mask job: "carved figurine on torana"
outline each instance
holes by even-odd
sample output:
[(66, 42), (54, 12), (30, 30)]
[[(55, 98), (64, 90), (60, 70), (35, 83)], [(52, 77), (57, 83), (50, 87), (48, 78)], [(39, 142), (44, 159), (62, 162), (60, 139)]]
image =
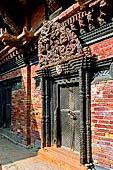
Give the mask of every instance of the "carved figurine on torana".
[(67, 27), (61, 24), (61, 23), (49, 21), (45, 21), (41, 32), (39, 37), (38, 46), (39, 57), (40, 63), (40, 67), (44, 68), (52, 65), (58, 65), (62, 61), (66, 61), (72, 58), (74, 58), (83, 53), (81, 44), (80, 43), (76, 34), (76, 28), (74, 28), (74, 25), (71, 25), (71, 27)]
[(111, 14), (110, 14), (112, 6), (113, 8), (112, 0), (110, 3), (110, 0), (101, 0), (100, 3), (100, 15), (97, 20), (98, 20), (100, 25), (102, 25), (106, 24), (107, 20), (109, 20)]

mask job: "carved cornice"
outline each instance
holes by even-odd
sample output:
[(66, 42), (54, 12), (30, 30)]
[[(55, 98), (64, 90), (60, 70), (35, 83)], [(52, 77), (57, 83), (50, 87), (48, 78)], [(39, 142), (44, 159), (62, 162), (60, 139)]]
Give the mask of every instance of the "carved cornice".
[(13, 59), (14, 58), (19, 56), (19, 55), (23, 56), (24, 52), (22, 49), (19, 49), (13, 48), (9, 51), (7, 51), (9, 52), (4, 54), (6, 55), (3, 55), (0, 59), (0, 66), (5, 63), (8, 62), (8, 61)]
[(109, 23), (100, 27), (100, 28), (95, 29), (89, 32), (79, 36), (80, 39), (83, 43), (84, 46), (89, 45), (104, 39), (107, 38), (111, 37), (112, 35), (113, 37), (113, 22), (112, 22), (110, 23)]
[(92, 2), (92, 5), (90, 2), (90, 6), (89, 6), (85, 9), (80, 10), (75, 14), (63, 22), (63, 24), (66, 26), (70, 26), (68, 25), (73, 24), (76, 28), (76, 32), (82, 43), (82, 44), (87, 45), (88, 45), (95, 42), (106, 38), (112, 36), (111, 34), (113, 31), (113, 16), (112, 12), (113, 6), (113, 2), (109, 0), (100, 0), (98, 1), (94, 1), (95, 3)]
[(8, 85), (9, 86), (14, 87), (12, 86), (19, 82), (21, 82), (22, 77), (20, 76), (12, 78), (3, 80), (0, 81), (0, 87), (1, 85), (3, 89), (4, 88), (6, 87), (6, 89)]
[(105, 81), (113, 79), (113, 75), (112, 77), (113, 73), (112, 75), (113, 71), (112, 72), (113, 68), (112, 70), (113, 63), (112, 65), (113, 61), (113, 56), (105, 59), (103, 59), (98, 61), (98, 60), (96, 61), (94, 65), (94, 69), (92, 71), (92, 84), (95, 84), (100, 82), (101, 81)]
[(23, 47), (17, 48), (13, 47), (13, 48), (6, 51), (8, 52), (4, 54), (0, 59), (0, 74), (4, 74), (8, 72), (12, 72), (11, 71), (22, 67), (27, 65), (27, 64), (31, 65), (35, 63), (38, 63), (39, 62), (37, 52), (37, 41), (35, 41), (28, 45), (27, 43), (27, 47), (25, 44)]
[(96, 58), (91, 56), (91, 53), (89, 48), (88, 47), (84, 47), (86, 48), (83, 48), (83, 52), (85, 52), (81, 55), (79, 55), (79, 57), (72, 58), (68, 60), (57, 65), (54, 64), (48, 67), (44, 67), (36, 71), (36, 72), (39, 77), (44, 76), (49, 76), (54, 78), (57, 79), (57, 77), (62, 76), (69, 76), (70, 74), (75, 76), (79, 76), (79, 71), (81, 68), (85, 70), (87, 69), (91, 69), (94, 68), (94, 65)]
[(72, 59), (72, 60), (66, 62), (56, 66), (52, 66), (44, 69), (40, 69), (36, 71), (38, 77), (47, 76), (48, 78), (48, 76), (53, 78), (56, 79), (60, 76), (60, 77), (63, 76), (67, 77), (69, 76), (70, 78), (70, 75), (76, 77), (80, 76), (79, 75), (79, 72), (80, 68), (87, 69), (93, 68), (94, 66), (95, 59), (90, 57), (80, 56), (82, 57)]

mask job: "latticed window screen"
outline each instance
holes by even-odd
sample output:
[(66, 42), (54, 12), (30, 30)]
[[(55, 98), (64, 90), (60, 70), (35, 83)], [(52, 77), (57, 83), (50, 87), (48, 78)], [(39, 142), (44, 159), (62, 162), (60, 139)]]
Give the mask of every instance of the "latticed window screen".
[[(66, 147), (78, 152), (80, 151), (80, 109), (79, 92), (79, 86), (73, 86), (67, 87), (65, 86), (60, 88), (60, 99), (61, 117), (61, 134), (62, 146)], [(70, 112), (75, 114), (76, 115), (76, 119), (72, 116), (74, 115), (70, 115)]]

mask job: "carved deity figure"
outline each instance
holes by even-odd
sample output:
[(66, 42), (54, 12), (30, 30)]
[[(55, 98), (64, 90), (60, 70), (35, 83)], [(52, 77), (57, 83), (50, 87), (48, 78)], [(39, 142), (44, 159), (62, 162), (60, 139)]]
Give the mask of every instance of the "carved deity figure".
[(85, 32), (85, 24), (83, 19), (82, 16), (79, 20), (80, 32), (81, 34)]
[(74, 24), (70, 24), (71, 29), (73, 32), (77, 32), (78, 30), (77, 26)]
[(91, 8), (88, 12), (87, 17), (89, 28), (89, 30), (93, 30), (95, 28), (93, 24), (94, 23), (93, 14), (93, 10)]
[(64, 26), (60, 28), (60, 33), (61, 31), (60, 38), (60, 43), (64, 45), (67, 44), (68, 40), (68, 36), (66, 30), (66, 28)]
[(109, 13), (112, 5), (111, 5), (110, 1), (106, 0), (102, 0), (101, 2), (100, 0), (100, 16), (98, 18), (99, 24), (102, 25), (106, 24), (107, 19), (108, 21), (109, 16), (107, 16), (112, 14)]

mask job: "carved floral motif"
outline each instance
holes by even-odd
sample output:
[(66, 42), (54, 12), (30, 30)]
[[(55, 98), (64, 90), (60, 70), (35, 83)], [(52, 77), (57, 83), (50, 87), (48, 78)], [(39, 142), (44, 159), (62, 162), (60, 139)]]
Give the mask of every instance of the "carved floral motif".
[(40, 63), (40, 67), (45, 66), (52, 65), (50, 64), (58, 65), (63, 59), (64, 61), (68, 60), (68, 58), (75, 56), (82, 53), (82, 47), (78, 38), (76, 34), (76, 28), (74, 25), (70, 25), (70, 27), (63, 26), (61, 23), (49, 21), (45, 21), (39, 38), (38, 45), (39, 57)]

